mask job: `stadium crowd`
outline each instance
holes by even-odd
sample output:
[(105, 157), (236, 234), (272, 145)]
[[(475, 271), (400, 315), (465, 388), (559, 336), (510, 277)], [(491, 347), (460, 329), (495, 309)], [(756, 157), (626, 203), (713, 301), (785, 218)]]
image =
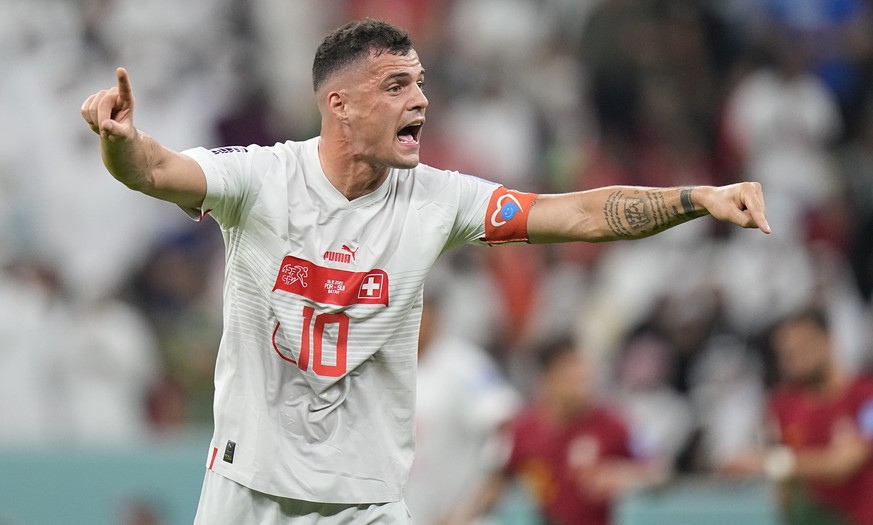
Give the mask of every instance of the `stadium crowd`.
[(0, 254), (0, 445), (132, 440), (145, 434), (171, 435), (211, 423), (212, 372), (221, 324), (222, 241), (217, 227), (190, 222), (181, 211), (129, 191), (108, 176), (78, 109), (84, 97), (110, 81), (118, 64), (127, 67), (136, 90), (138, 126), (171, 147), (242, 145), (308, 138), (319, 130), (310, 77), (313, 51), (325, 33), (351, 18), (383, 17), (409, 29), (427, 72), (428, 120), (422, 145), (422, 162), (480, 176), (527, 192), (571, 191), (612, 184), (671, 186), (757, 180), (764, 185), (773, 235), (727, 228), (705, 218), (644, 241), (610, 244), (465, 248), (446, 255), (432, 277), (431, 287), (439, 292), (439, 334), (483, 349), (518, 397), (506, 396), (507, 404), (534, 397), (537, 381), (535, 348), (555, 335), (571, 335), (595, 357), (598, 392), (625, 413), (636, 443), (663, 456), (678, 473), (707, 473), (761, 440), (764, 403), (778, 376), (768, 336), (774, 322), (796, 309), (813, 305), (828, 313), (841, 366), (858, 373), (871, 365), (873, 283), (873, 3), (863, 0), (344, 0), (325, 2), (299, 0), (3, 0), (5, 16), (0, 18)]

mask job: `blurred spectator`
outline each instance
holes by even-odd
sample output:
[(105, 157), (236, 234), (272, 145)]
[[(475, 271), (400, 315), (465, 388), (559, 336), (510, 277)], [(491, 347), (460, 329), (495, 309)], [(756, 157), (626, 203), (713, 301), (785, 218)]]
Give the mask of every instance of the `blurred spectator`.
[(626, 416), (630, 426), (633, 447), (636, 456), (663, 462), (670, 471), (678, 467), (681, 455), (688, 445), (696, 425), (691, 403), (670, 384), (675, 371), (670, 345), (662, 336), (642, 330), (630, 338), (617, 357), (615, 383), (613, 395)]
[(60, 405), (64, 395), (58, 383), (62, 370), (57, 359), (66, 347), (64, 340), (71, 327), (69, 312), (59, 293), (57, 275), (35, 264), (23, 265), (19, 264), (5, 266), (0, 273), (0, 340), (0, 355), (3, 365), (0, 369), (0, 426), (0, 441), (5, 444), (43, 444), (51, 441), (55, 436), (68, 434), (61, 423), (66, 417)]
[(729, 140), (739, 153), (744, 168), (743, 179), (760, 181), (768, 192), (768, 215), (774, 228), (782, 236), (801, 242), (805, 239), (804, 225), (807, 213), (823, 206), (835, 191), (832, 149), (843, 128), (835, 97), (820, 80), (809, 71), (808, 56), (786, 35), (780, 35), (769, 50), (774, 54), (775, 64), (755, 69), (741, 80), (728, 97), (725, 110), (726, 132)]
[(156, 430), (166, 433), (178, 432), (189, 426), (211, 424), (214, 367), (221, 330), (220, 281), (223, 277), (222, 239), (214, 229), (195, 227), (172, 232), (153, 245), (141, 268), (132, 274), (126, 293), (132, 303), (138, 306), (153, 326), (159, 345), (158, 353), (164, 366), (160, 380), (154, 384), (148, 395), (149, 413)]
[(811, 68), (835, 96), (850, 129), (854, 129), (858, 114), (869, 86), (864, 84), (869, 71), (863, 70), (870, 67), (873, 56), (873, 34), (870, 30), (871, 5), (864, 0), (766, 0), (763, 4), (766, 10), (766, 20), (769, 30), (790, 35), (793, 50), (809, 54)]
[(416, 454), (405, 495), (405, 499), (416, 522), (425, 525), (442, 523), (458, 502), (463, 500), (482, 483), (488, 473), (492, 472), (504, 452), (497, 430), (513, 416), (520, 401), (518, 395), (503, 377), (496, 365), (484, 350), (463, 340), (446, 336), (439, 331), (440, 303), (431, 292), (425, 299), (419, 341), (419, 362), (416, 405)]
[(125, 303), (107, 297), (72, 303), (62, 286), (58, 274), (50, 267), (30, 261), (8, 266), (0, 275), (0, 339), (4, 340), (0, 348), (4, 355), (1, 386), (4, 402), (0, 411), (0, 432), (6, 445), (100, 442), (121, 442), (148, 435), (149, 426), (144, 403), (146, 391), (156, 378), (158, 364), (153, 334), (140, 312)]
[(765, 396), (761, 361), (742, 340), (729, 333), (711, 335), (700, 348), (698, 358), (691, 371), (689, 396), (694, 408), (701, 433), (695, 457), (691, 458), (691, 469), (700, 472), (710, 472), (725, 460), (754, 445), (760, 438), (761, 407)]
[(459, 509), (456, 521), (461, 524), (488, 511), (497, 500), (508, 480), (515, 476), (521, 476), (548, 523), (567, 525), (605, 525), (609, 523), (612, 502), (627, 490), (663, 480), (665, 472), (662, 464), (634, 458), (629, 429), (620, 416), (596, 397), (592, 358), (584, 355), (571, 338), (560, 337), (546, 342), (537, 353), (540, 360), (540, 382), (536, 402), (518, 416), (512, 426), (512, 451), (505, 468), (488, 481), (475, 499)]
[[(726, 316), (726, 307), (719, 289), (701, 283), (684, 291), (675, 290), (660, 297), (653, 305), (649, 314), (632, 333), (623, 354), (619, 354), (619, 363), (634, 364), (633, 358), (641, 359), (649, 368), (637, 367), (636, 374), (627, 376), (619, 384), (627, 400), (643, 406), (657, 401), (647, 393), (660, 393), (661, 409), (649, 415), (650, 419), (665, 418), (661, 413), (671, 415), (672, 424), (661, 421), (650, 422), (643, 430), (662, 428), (660, 439), (673, 438), (667, 450), (680, 471), (707, 472), (724, 457), (746, 448), (756, 441), (760, 416), (756, 411), (763, 398), (763, 369), (761, 361), (746, 344), (745, 339)], [(639, 391), (627, 390), (639, 376), (650, 381), (636, 386)], [(633, 369), (626, 369), (625, 373), (633, 374)], [(637, 418), (646, 418), (640, 412)]]
[(120, 505), (119, 516), (119, 525), (163, 525), (167, 522), (162, 516), (160, 506), (154, 502), (144, 498), (134, 496), (127, 499)]
[[(310, 103), (313, 99), (311, 77), (297, 73), (311, 71), (312, 61), (317, 45), (338, 19), (343, 19), (342, 2), (313, 2), (305, 0), (247, 0), (241, 3), (235, 0), (229, 3), (237, 4), (235, 20), (248, 19), (248, 32), (241, 32), (249, 46), (240, 58), (244, 62), (249, 62), (241, 70), (252, 75), (236, 78), (241, 85), (250, 84), (259, 87), (263, 83), (266, 96), (261, 101), (263, 108), (273, 118), (269, 122), (277, 133), (282, 132), (289, 135), (280, 140), (310, 135), (311, 130), (317, 130), (320, 120), (315, 104)], [(248, 85), (243, 91), (252, 91)], [(246, 145), (255, 141), (246, 139)]]
[(812, 309), (790, 316), (776, 325), (770, 335), (778, 360), (781, 384), (772, 394), (769, 408), (779, 444), (765, 452), (753, 452), (739, 455), (725, 463), (725, 471), (735, 473), (765, 474), (778, 481), (788, 481), (787, 517), (790, 524), (853, 523), (860, 525), (873, 525), (873, 500), (869, 496), (873, 489), (873, 378), (847, 372), (838, 362), (827, 320), (823, 312)]
[(140, 312), (128, 304), (112, 298), (104, 298), (87, 304), (77, 305), (71, 318), (73, 328), (63, 348), (57, 348), (55, 358), (62, 366), (66, 408), (73, 435), (82, 442), (124, 442), (147, 436), (150, 430), (145, 404), (147, 390), (156, 381), (158, 370), (158, 356), (153, 332)]
[(851, 243), (850, 254), (851, 262), (858, 288), (866, 301), (870, 302), (873, 297), (873, 245), (870, 241), (873, 237), (873, 96), (868, 102), (863, 115), (858, 136), (844, 147), (840, 155), (842, 181), (845, 189), (842, 198), (849, 204), (848, 211), (854, 220), (849, 222)]
[(577, 57), (582, 61), (590, 86), (590, 94), (601, 135), (633, 142), (638, 136), (638, 112), (640, 105), (640, 93), (645, 67), (653, 61), (652, 53), (657, 53), (660, 46), (654, 44), (655, 26), (651, 11), (652, 1), (613, 0), (604, 0), (592, 9), (584, 27), (579, 33)]

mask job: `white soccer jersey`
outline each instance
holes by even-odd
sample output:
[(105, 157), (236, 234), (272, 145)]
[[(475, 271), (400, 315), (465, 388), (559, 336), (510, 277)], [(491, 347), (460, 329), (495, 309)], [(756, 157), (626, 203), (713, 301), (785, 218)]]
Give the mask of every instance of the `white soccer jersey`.
[(370, 503), (399, 501), (413, 457), (416, 355), (424, 279), (439, 255), (450, 247), (483, 240), (488, 206), (496, 206), (489, 229), (512, 221), (521, 203), (503, 188), (477, 178), (420, 165), (413, 169), (394, 169), (377, 191), (350, 202), (328, 182), (317, 156), (318, 137), (304, 142), (287, 142), (268, 147), (197, 148), (183, 152), (198, 161), (207, 177), (207, 195), (201, 208), (221, 225), (226, 245), (223, 331), (215, 372), (215, 430), (207, 465), (214, 471), (252, 489), (277, 496), (332, 503)]

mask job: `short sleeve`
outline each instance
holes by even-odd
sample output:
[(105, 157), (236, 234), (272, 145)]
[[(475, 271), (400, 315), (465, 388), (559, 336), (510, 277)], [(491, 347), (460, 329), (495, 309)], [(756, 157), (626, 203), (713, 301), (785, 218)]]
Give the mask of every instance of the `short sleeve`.
[(453, 227), (446, 245), (446, 250), (465, 244), (476, 243), (483, 237), (485, 232), (484, 217), (491, 195), (499, 185), (489, 181), (468, 175), (450, 172), (452, 183), (447, 186), (453, 187), (452, 194), (446, 194), (444, 198), (449, 198), (456, 210)]
[(516, 242), (527, 242), (527, 216), (531, 205), (538, 195), (509, 190), (498, 184), (461, 173), (458, 177), (459, 194), (458, 199), (459, 206), (455, 227), (449, 242), (449, 247), (466, 243), (475, 243), (492, 245)]
[(267, 165), (262, 165), (272, 157), (266, 149), (258, 146), (232, 146), (210, 149), (200, 147), (186, 150), (181, 153), (190, 157), (200, 165), (205, 175), (207, 184), (207, 192), (200, 210), (190, 209), (183, 210), (191, 217), (198, 220), (207, 214), (212, 216), (224, 229), (238, 224), (260, 187)]

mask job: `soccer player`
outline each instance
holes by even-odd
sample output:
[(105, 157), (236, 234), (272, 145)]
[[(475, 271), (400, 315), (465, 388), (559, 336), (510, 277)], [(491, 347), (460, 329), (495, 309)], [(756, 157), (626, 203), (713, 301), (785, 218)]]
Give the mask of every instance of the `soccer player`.
[(426, 292), (421, 316), (418, 360), (416, 410), (416, 455), (405, 491), (405, 499), (418, 525), (442, 525), (456, 506), (478, 488), (500, 462), (504, 447), (500, 435), (500, 428), (511, 420), (520, 405), (519, 395), (509, 384), (495, 363), (484, 349), (463, 339), (445, 335), (439, 328), (442, 300), (431, 292)]
[(607, 525), (611, 522), (612, 504), (628, 490), (656, 484), (666, 480), (668, 472), (663, 462), (636, 456), (632, 450), (630, 429), (622, 416), (599, 398), (594, 385), (595, 371), (591, 354), (580, 347), (571, 336), (560, 335), (540, 343), (535, 353), (540, 368), (536, 399), (514, 419), (509, 433), (512, 445), (508, 460), (460, 505), (447, 522), (453, 525), (473, 523), (490, 510), (501, 496), (507, 483), (512, 480), (522, 479), (546, 523), (556, 525)]
[(788, 523), (873, 525), (873, 385), (873, 378), (866, 374), (856, 374), (844, 369), (839, 363), (826, 316), (818, 309), (807, 309), (791, 315), (779, 322), (771, 333), (772, 346), (776, 354), (781, 383), (771, 395), (769, 411), (778, 434), (778, 444), (767, 451), (744, 454), (725, 465), (725, 472), (743, 474), (764, 474), (777, 481), (785, 482)]
[(318, 48), (313, 65), (314, 91), (322, 118), (320, 136), (301, 142), (172, 151), (133, 126), (134, 96), (128, 73), (119, 67), (116, 86), (93, 94), (81, 106), (82, 117), (99, 137), (102, 158), (110, 174), (130, 188), (177, 205), (198, 217), (209, 214), (219, 223), (226, 243), (223, 331), (215, 372), (214, 429), (196, 524), (283, 523), (296, 516), (303, 523), (407, 523), (410, 519), (403, 500), (403, 485), (412, 461), (417, 337), (425, 276), (444, 251), (466, 243), (601, 241), (646, 237), (704, 214), (769, 233), (760, 184), (748, 182), (721, 187), (648, 188), (612, 187), (561, 195), (538, 195), (513, 191), (478, 178), (419, 164), (419, 149), (428, 101), (423, 91), (425, 72), (406, 32), (382, 21), (351, 22), (328, 35)]

